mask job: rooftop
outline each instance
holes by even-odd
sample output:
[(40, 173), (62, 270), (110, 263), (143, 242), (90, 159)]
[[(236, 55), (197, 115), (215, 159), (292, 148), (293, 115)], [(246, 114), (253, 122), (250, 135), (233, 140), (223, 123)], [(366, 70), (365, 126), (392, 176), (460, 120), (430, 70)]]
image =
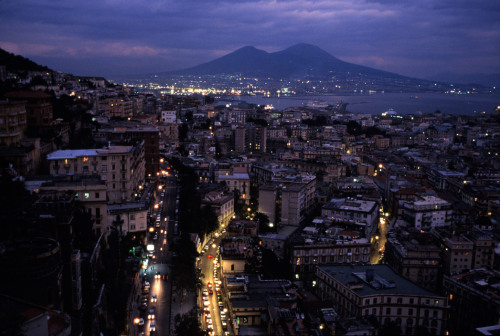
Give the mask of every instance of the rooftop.
[[(350, 286), (357, 285), (353, 290), (361, 297), (365, 296), (387, 294), (391, 294), (395, 295), (399, 294), (429, 296), (435, 296), (437, 295), (414, 284), (396, 273), (387, 265), (350, 265), (346, 266), (341, 265), (337, 266), (318, 266), (318, 268), (325, 272), (346, 286)], [(372, 271), (372, 276), (369, 275)]]

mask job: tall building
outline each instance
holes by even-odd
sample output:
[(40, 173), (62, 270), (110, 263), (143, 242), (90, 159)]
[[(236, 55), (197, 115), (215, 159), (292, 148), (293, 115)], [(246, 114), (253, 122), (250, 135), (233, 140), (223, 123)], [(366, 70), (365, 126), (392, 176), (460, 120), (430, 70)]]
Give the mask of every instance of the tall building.
[(159, 170), (160, 159), (159, 150), (159, 136), (160, 132), (155, 126), (139, 124), (130, 122), (120, 122), (103, 125), (93, 134), (95, 139), (98, 143), (107, 144), (110, 142), (116, 145), (127, 145), (138, 142), (144, 141), (144, 149), (145, 171), (146, 177), (156, 177)]
[(283, 225), (299, 226), (306, 213), (310, 211), (314, 205), (315, 187), (315, 177), (308, 178), (304, 176), (304, 179), (297, 179), (296, 182), (280, 183), (277, 181), (268, 185), (263, 185), (259, 187), (259, 211), (267, 215), (271, 223)]
[(98, 175), (106, 184), (108, 203), (119, 203), (133, 200), (140, 187), (144, 185), (145, 173), (144, 146), (144, 141), (133, 146), (110, 146), (106, 148), (98, 149), (60, 150), (50, 153), (47, 157), (51, 175), (68, 175), (72, 174), (91, 175)]

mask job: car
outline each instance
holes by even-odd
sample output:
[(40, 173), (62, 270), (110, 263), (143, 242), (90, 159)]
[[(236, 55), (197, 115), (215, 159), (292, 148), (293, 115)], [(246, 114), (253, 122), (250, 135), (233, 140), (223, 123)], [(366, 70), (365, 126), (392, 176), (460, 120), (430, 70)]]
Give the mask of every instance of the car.
[(155, 332), (156, 330), (156, 325), (154, 321), (150, 323), (150, 332)]
[(204, 306), (207, 307), (209, 306), (210, 302), (208, 300), (204, 300)]
[(208, 306), (204, 306), (204, 312), (208, 312), (209, 313), (210, 312), (210, 308)]
[(161, 279), (161, 275), (160, 272), (157, 272), (155, 275), (155, 279)]
[(144, 326), (144, 319), (142, 318), (135, 318), (134, 321), (135, 324), (139, 326)]
[(145, 312), (146, 311), (148, 306), (146, 302), (145, 304), (144, 302), (139, 306), (139, 310), (142, 312)]
[(157, 295), (155, 294), (153, 294), (151, 300), (151, 302), (156, 303), (157, 301)]
[(226, 329), (227, 327), (227, 322), (226, 321), (222, 321), (221, 323), (223, 328)]
[(226, 319), (226, 315), (223, 311), (220, 313), (221, 319), (225, 320)]
[(208, 296), (208, 290), (206, 289), (204, 289), (202, 294), (203, 294), (204, 297)]
[(211, 318), (207, 318), (206, 321), (207, 324), (212, 324), (212, 319)]
[(149, 311), (148, 315), (148, 319), (150, 320), (154, 320), (155, 318), (155, 312), (154, 308), (151, 308)]
[(158, 235), (156, 233), (153, 237), (153, 240), (157, 240), (158, 239)]

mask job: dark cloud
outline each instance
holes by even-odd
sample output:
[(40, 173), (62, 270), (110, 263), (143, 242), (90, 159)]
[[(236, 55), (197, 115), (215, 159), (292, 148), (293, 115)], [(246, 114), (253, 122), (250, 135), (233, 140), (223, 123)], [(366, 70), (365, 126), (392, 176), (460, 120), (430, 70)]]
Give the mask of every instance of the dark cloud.
[(301, 42), (311, 43), (344, 60), (408, 75), (430, 76), (435, 72), (500, 72), (500, 19), (500, 2), (485, 0), (473, 1), (453, 0), (421, 0), (417, 2), (390, 0), (309, 0), (263, 1), (139, 0), (89, 0), (85, 1), (27, 0), (0, 0), (0, 47), (44, 63), (53, 68), (74, 73), (87, 74), (101, 71), (105, 75), (173, 70), (206, 62), (247, 45), (252, 45), (270, 52), (280, 50)]

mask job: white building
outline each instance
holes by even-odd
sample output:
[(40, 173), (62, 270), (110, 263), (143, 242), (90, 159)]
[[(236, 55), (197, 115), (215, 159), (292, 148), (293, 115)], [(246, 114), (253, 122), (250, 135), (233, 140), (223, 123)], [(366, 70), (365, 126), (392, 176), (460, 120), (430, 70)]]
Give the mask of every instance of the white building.
[(130, 232), (147, 231), (148, 211), (148, 207), (144, 203), (134, 202), (129, 203), (115, 204), (108, 205), (108, 227), (110, 230), (114, 228), (123, 235), (125, 235)]
[(167, 110), (165, 111), (161, 111), (161, 122), (164, 123), (168, 123), (175, 124), (177, 120), (177, 114), (175, 110)]
[(436, 196), (418, 196), (416, 199), (402, 202), (403, 214), (403, 218), (412, 225), (419, 230), (424, 229), (428, 230), (435, 227), (449, 226), (451, 224), (452, 214), (451, 204), (448, 202)]
[(348, 197), (349, 198), (337, 199), (333, 199), (322, 207), (322, 216), (330, 219), (333, 221), (351, 223), (353, 226), (358, 227), (358, 230), (364, 232), (366, 238), (370, 238), (373, 234), (378, 225), (379, 211), (379, 204), (374, 201), (360, 200)]

